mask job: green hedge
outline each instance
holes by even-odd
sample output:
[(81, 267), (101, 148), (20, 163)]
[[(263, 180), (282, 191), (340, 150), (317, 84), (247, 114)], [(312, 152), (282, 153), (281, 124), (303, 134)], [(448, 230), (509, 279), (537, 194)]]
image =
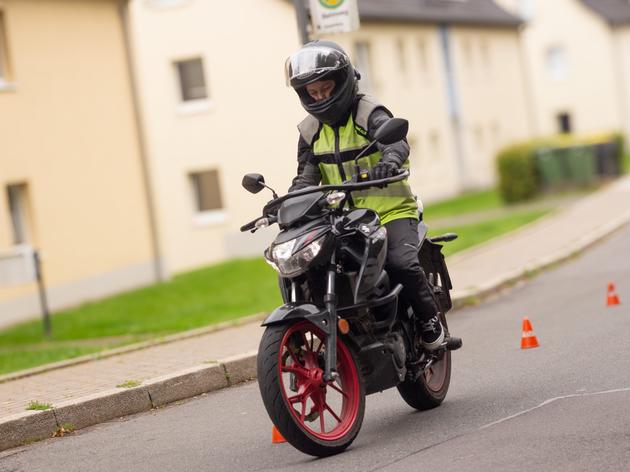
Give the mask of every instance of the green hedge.
[(499, 179), (499, 193), (506, 202), (511, 203), (526, 200), (533, 197), (537, 193), (539, 185), (539, 178), (533, 157), (535, 148), (532, 144), (520, 144), (505, 149), (499, 153), (497, 160), (497, 164)]
[(530, 199), (544, 189), (549, 190), (575, 185), (590, 185), (597, 177), (618, 175), (623, 171), (625, 150), (623, 137), (619, 132), (595, 135), (560, 135), (537, 139), (513, 145), (500, 151), (496, 160), (499, 192), (505, 202), (512, 203)]

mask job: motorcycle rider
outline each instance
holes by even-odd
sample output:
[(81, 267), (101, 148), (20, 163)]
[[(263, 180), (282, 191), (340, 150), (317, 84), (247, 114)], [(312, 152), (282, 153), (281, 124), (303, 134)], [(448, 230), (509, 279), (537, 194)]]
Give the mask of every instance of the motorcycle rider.
[[(352, 176), (355, 157), (372, 138), (378, 127), (392, 116), (389, 110), (373, 98), (358, 92), (359, 73), (352, 65), (348, 56), (340, 46), (332, 41), (317, 40), (308, 43), (286, 60), (285, 69), (287, 82), (297, 93), (303, 107), (309, 114), (298, 126), (300, 134), (298, 145), (298, 171), (288, 192), (313, 185), (326, 184), (340, 184)], [(438, 308), (418, 258), (418, 206), (406, 179), (383, 188), (373, 188), (352, 194), (354, 206), (375, 209), (387, 231), (388, 241), (386, 269), (394, 283), (402, 283), (404, 295), (412, 307), (423, 346), (428, 350), (436, 350), (446, 337), (438, 315)], [(404, 139), (389, 145), (379, 144), (375, 152), (359, 159), (360, 168), (369, 169), (370, 179), (381, 179), (393, 176), (402, 168), (408, 169), (409, 144)]]

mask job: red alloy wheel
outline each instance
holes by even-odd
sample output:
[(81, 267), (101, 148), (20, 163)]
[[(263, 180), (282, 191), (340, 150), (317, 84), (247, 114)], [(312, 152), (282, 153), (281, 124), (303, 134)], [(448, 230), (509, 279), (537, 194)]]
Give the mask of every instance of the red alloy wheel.
[(360, 399), (359, 378), (352, 355), (340, 338), (337, 343), (337, 369), (339, 376), (337, 380), (327, 383), (323, 381), (324, 366), (325, 336), (321, 330), (308, 321), (301, 321), (289, 327), (286, 331), (280, 344), (278, 364), (281, 391), (288, 409), (299, 427), (306, 433), (324, 441), (336, 441), (348, 433), (358, 418)]

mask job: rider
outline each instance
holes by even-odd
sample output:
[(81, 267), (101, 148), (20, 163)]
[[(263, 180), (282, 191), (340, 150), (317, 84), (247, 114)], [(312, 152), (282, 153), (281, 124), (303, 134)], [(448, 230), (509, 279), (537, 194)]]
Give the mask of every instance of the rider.
[[(339, 184), (351, 177), (355, 157), (372, 138), (377, 128), (392, 116), (388, 109), (371, 97), (358, 92), (359, 72), (353, 67), (347, 54), (339, 45), (331, 41), (318, 40), (309, 42), (287, 59), (285, 67), (287, 82), (297, 93), (303, 107), (309, 114), (298, 126), (300, 134), (298, 146), (298, 174), (293, 180), (290, 192), (312, 185), (327, 184)], [(415, 314), (423, 346), (429, 350), (435, 350), (441, 345), (445, 337), (436, 302), (418, 259), (418, 206), (406, 179), (381, 189), (375, 188), (352, 194), (354, 206), (374, 209), (379, 214), (381, 222), (387, 229), (388, 243), (386, 269), (394, 281), (402, 283), (404, 296), (408, 299)], [(379, 145), (377, 151), (359, 159), (362, 169), (368, 168), (371, 179), (381, 179), (393, 176), (402, 168), (408, 169), (409, 144), (404, 139), (393, 144)]]

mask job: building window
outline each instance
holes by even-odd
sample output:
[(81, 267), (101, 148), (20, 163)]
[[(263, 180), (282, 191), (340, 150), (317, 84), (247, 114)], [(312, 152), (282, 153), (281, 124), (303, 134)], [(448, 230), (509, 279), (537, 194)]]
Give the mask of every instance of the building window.
[(568, 112), (564, 112), (557, 115), (557, 120), (559, 133), (567, 134), (573, 132), (572, 125), (572, 121), (571, 116)]
[(491, 52), (490, 45), (488, 39), (484, 37), (480, 41), (480, 53), (483, 63), (486, 68), (490, 68), (491, 64)]
[(524, 20), (528, 21), (532, 19), (535, 13), (535, 5), (534, 0), (518, 0), (518, 7), (520, 15)]
[(26, 183), (7, 185), (7, 193), (8, 203), (12, 225), (13, 244), (24, 244), (30, 242), (30, 235), (28, 206), (28, 188)]
[(218, 172), (217, 169), (190, 174), (190, 179), (192, 184), (195, 206), (195, 211), (199, 213), (211, 211), (222, 210), (223, 208)]
[(557, 46), (548, 48), (547, 53), (547, 58), (546, 56), (547, 67), (550, 75), (553, 80), (559, 81), (567, 79), (568, 75), (568, 62), (566, 52), (564, 48)]
[(372, 74), (370, 45), (366, 42), (357, 42), (355, 45), (355, 62), (361, 75), (360, 86), (361, 90), (365, 92), (373, 92), (373, 88), (374, 84)]
[(441, 158), (441, 148), (440, 137), (438, 131), (432, 130), (429, 135), (430, 159)]
[(471, 70), (473, 66), (473, 53), (470, 38), (463, 38), (461, 45), (462, 53), (464, 60), (465, 67), (469, 70)]
[(181, 101), (186, 102), (200, 100), (204, 100), (208, 98), (205, 76), (204, 73), (203, 62), (201, 58), (197, 58), (188, 60), (180, 61), (175, 63), (178, 75), (181, 95)]
[(407, 70), (406, 57), (406, 50), (405, 43), (403, 39), (398, 39), (396, 43), (397, 54), (399, 66), (401, 73), (405, 74)]
[(476, 148), (481, 152), (484, 148), (484, 137), (483, 128), (480, 126), (482, 125), (478, 125), (473, 128), (473, 134)]
[(420, 64), (422, 72), (427, 72), (429, 67), (428, 53), (427, 46), (425, 39), (419, 39), (418, 44), (418, 51)]
[(9, 72), (8, 49), (7, 45), (6, 32), (3, 12), (0, 9), (0, 88), (10, 82)]

